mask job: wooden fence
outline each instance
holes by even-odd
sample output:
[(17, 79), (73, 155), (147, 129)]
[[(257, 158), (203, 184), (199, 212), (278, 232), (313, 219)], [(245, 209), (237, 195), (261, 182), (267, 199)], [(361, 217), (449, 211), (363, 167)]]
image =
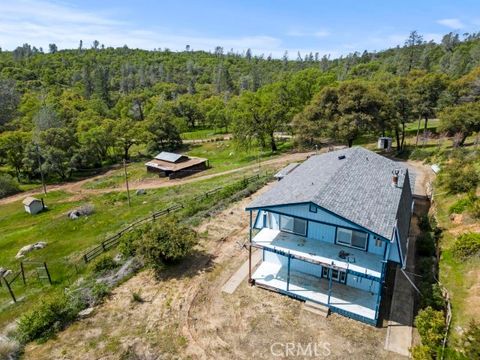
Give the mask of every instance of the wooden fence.
[[(184, 208), (185, 204), (177, 203), (165, 209), (159, 210), (144, 218), (138, 220), (132, 223), (114, 235), (101, 242), (99, 245), (86, 252), (83, 256), (84, 263), (87, 263), (94, 259), (98, 256), (112, 248), (118, 245), (122, 236), (139, 226), (149, 222), (153, 222), (157, 219), (177, 211)], [(224, 189), (225, 186), (221, 187), (218, 187), (201, 194), (193, 197), (194, 201), (202, 200)], [(258, 174), (241, 180), (245, 185), (256, 180), (260, 179), (260, 175)], [(270, 175), (266, 174), (267, 178)]]
[[(24, 286), (28, 285), (27, 284), (26, 277), (26, 265), (34, 265), (38, 280), (40, 283), (43, 279), (47, 279), (51, 286), (52, 284), (52, 280), (46, 262), (42, 261), (35, 261), (25, 260), (20, 262), (20, 267), (19, 271), (8, 276), (0, 277), (0, 288), (5, 286), (11, 297), (14, 303), (16, 303), (17, 299), (12, 288), (12, 284), (16, 281), (21, 278)], [(4, 285), (2, 285), (2, 278), (4, 282)]]

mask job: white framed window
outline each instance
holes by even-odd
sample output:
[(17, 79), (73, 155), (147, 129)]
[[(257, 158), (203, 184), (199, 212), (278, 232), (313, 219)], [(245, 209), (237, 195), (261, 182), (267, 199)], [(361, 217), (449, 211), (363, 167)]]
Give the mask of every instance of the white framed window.
[[(343, 271), (332, 269), (331, 272), (332, 280), (338, 282), (342, 283), (346, 283), (346, 276), (347, 276), (345, 271)], [(322, 277), (329, 279), (329, 273), (330, 269), (326, 267), (322, 267)]]
[(368, 234), (363, 232), (338, 227), (337, 230), (336, 242), (339, 244), (359, 249), (366, 250), (367, 246), (367, 242)]
[(306, 236), (307, 221), (302, 219), (297, 218), (283, 215), (280, 215), (280, 230), (300, 235), (305, 236)]

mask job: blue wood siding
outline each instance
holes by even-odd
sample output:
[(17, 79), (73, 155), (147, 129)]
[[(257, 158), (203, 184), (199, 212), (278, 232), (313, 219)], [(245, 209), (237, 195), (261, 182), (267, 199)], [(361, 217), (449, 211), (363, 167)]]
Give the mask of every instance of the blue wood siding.
[(374, 235), (370, 234), (369, 233), (368, 246), (368, 252), (371, 253), (383, 256), (384, 255), (387, 243), (387, 242), (382, 240), (381, 242), (381, 246), (376, 246), (376, 240)]
[(324, 224), (312, 222), (308, 222), (308, 238), (316, 239), (330, 243), (335, 243), (335, 238), (336, 230), (335, 226), (332, 226)]
[(394, 241), (390, 246), (390, 253), (388, 259), (389, 260), (395, 262), (400, 263), (400, 260), (399, 249), (396, 237), (393, 238), (395, 239)]
[(322, 273), (322, 266), (303, 261), (296, 259), (292, 259), (291, 262), (291, 270), (299, 271), (300, 272), (315, 276), (320, 278)]
[[(364, 231), (361, 227), (354, 225), (319, 208), (316, 213), (310, 211), (310, 204), (298, 204), (294, 205), (277, 206), (272, 208), (258, 211), (258, 216), (256, 217), (255, 228), (260, 229), (267, 226), (273, 229), (279, 229), (279, 213), (314, 220), (319, 222), (309, 221), (307, 237), (313, 239), (324, 241), (330, 243), (335, 243), (336, 230), (336, 226), (339, 226)], [(387, 242), (382, 240), (381, 246), (376, 246), (376, 242), (373, 234), (369, 233), (368, 240), (368, 245), (367, 252), (382, 256), (386, 253), (385, 252)], [(267, 224), (264, 224), (264, 214), (268, 212), (268, 217)]]
[(380, 283), (376, 281), (364, 278), (350, 274), (348, 274), (347, 279), (347, 283), (346, 283), (348, 286), (357, 288), (362, 290), (371, 292), (377, 294), (379, 290), (380, 286), (379, 285)]
[(356, 229), (360, 229), (362, 228), (342, 219), (319, 208), (318, 207), (316, 213), (309, 211), (309, 204), (295, 204), (291, 205), (275, 206), (272, 210), (291, 215), (319, 221), (327, 223)]

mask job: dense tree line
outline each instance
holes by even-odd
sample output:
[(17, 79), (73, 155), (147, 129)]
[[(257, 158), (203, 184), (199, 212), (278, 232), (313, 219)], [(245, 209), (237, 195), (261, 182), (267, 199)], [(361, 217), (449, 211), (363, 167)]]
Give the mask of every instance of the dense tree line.
[(18, 179), (38, 177), (40, 170), (50, 178), (67, 179), (78, 169), (98, 167), (121, 158), (129, 159), (132, 147), (137, 144), (149, 152), (178, 148), (181, 144), (180, 133), (206, 127), (232, 133), (242, 146), (260, 146), (276, 152), (275, 133), (279, 131), (291, 132), (300, 146), (318, 145), (329, 139), (351, 145), (363, 134), (393, 134), (400, 150), (404, 145), (406, 123), (425, 118), (425, 132), (429, 119), (440, 116), (442, 131), (458, 135), (458, 145), (463, 145), (467, 136), (479, 131), (480, 59), (480, 34), (465, 34), (462, 39), (455, 33), (446, 34), (441, 43), (425, 42), (419, 33), (412, 32), (404, 45), (380, 52), (355, 53), (335, 59), (317, 54), (298, 54), (295, 60), (290, 60), (287, 53), (280, 59), (255, 55), (249, 50), (241, 54), (218, 47), (211, 53), (187, 49), (182, 52), (172, 52), (167, 49), (150, 51), (134, 49), (105, 47), (96, 40), (88, 50), (81, 41), (76, 50), (59, 50), (55, 44), (50, 44), (48, 54), (26, 43), (13, 51), (0, 51), (0, 164)]

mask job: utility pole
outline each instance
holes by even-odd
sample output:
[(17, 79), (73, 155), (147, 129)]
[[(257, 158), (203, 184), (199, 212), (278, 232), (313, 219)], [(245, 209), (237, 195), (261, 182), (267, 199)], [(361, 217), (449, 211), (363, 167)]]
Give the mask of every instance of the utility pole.
[(44, 194), (47, 195), (47, 191), (45, 182), (44, 177), (44, 175), (41, 166), (41, 158), (39, 149), (39, 145), (37, 143), (36, 145), (36, 149), (38, 161), (39, 172), (40, 172), (43, 189)]
[(125, 179), (127, 192), (128, 202), (129, 207), (131, 207), (131, 203), (129, 189), (128, 177), (127, 172), (126, 161), (124, 158), (123, 162), (124, 168)]

